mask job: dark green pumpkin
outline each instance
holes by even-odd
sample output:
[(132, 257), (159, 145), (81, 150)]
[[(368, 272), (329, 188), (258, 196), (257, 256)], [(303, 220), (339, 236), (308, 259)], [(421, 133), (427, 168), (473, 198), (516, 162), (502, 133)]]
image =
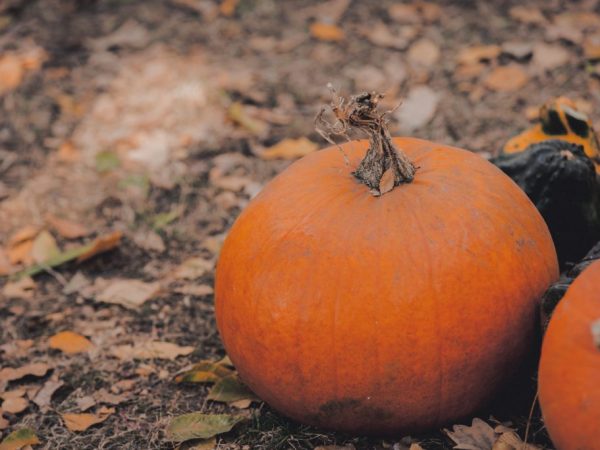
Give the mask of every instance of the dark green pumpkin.
[(547, 140), (532, 145), (522, 152), (502, 155), (491, 161), (495, 164), (516, 182), (532, 201), (545, 219), (554, 241), (560, 265), (562, 269), (580, 260), (593, 245), (600, 240), (600, 186), (593, 161), (585, 154), (581, 146), (561, 140)]

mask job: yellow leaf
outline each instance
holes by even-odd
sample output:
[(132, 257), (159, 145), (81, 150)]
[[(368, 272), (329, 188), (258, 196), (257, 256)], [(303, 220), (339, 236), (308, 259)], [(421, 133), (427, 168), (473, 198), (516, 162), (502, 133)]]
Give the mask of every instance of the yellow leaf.
[(63, 237), (69, 239), (74, 239), (82, 237), (88, 235), (89, 231), (82, 225), (78, 223), (65, 219), (59, 218), (51, 214), (47, 214), (45, 218), (47, 223), (59, 234)]
[(17, 450), (21, 449), (26, 446), (31, 445), (39, 444), (40, 442), (38, 438), (32, 430), (28, 428), (23, 428), (13, 432), (6, 437), (0, 444), (0, 450)]
[(310, 31), (311, 35), (317, 39), (322, 41), (337, 42), (341, 41), (345, 39), (345, 33), (341, 28), (336, 25), (319, 22), (316, 22), (310, 25)]
[(92, 347), (92, 343), (85, 337), (77, 333), (70, 331), (62, 331), (49, 338), (49, 348), (57, 349), (68, 354), (74, 354), (84, 352), (88, 350)]
[(47, 230), (42, 230), (36, 237), (33, 242), (31, 253), (34, 262), (40, 264), (45, 262), (58, 255), (60, 251), (54, 238)]
[(270, 160), (271, 159), (293, 159), (301, 157), (318, 150), (318, 144), (315, 143), (304, 137), (296, 139), (285, 139), (264, 151), (260, 156), (264, 159)]
[(115, 408), (109, 408), (103, 407), (96, 414), (86, 413), (79, 414), (73, 413), (67, 413), (62, 415), (62, 418), (67, 428), (71, 431), (84, 431), (96, 424), (104, 422), (109, 416), (115, 412)]

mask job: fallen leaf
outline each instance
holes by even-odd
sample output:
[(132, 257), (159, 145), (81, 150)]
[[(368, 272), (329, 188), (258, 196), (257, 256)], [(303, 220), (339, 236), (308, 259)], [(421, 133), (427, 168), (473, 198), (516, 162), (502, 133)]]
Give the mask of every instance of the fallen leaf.
[(153, 217), (152, 222), (152, 228), (155, 230), (160, 230), (164, 228), (168, 225), (176, 220), (181, 216), (182, 212), (180, 208), (176, 208), (171, 211), (157, 214)]
[(505, 66), (500, 66), (496, 68), (485, 78), (483, 83), (488, 89), (499, 92), (511, 92), (519, 90), (526, 85), (529, 80), (528, 74), (516, 64), (512, 64)]
[(31, 255), (35, 263), (42, 264), (60, 254), (60, 251), (54, 238), (47, 230), (43, 230), (35, 237), (31, 250)]
[(237, 6), (239, 2), (239, 0), (223, 0), (223, 1), (219, 6), (219, 10), (221, 14), (227, 17), (231, 17), (234, 13)]
[(407, 48), (410, 42), (416, 35), (418, 31), (413, 27), (403, 27), (399, 33), (393, 33), (385, 23), (381, 22), (376, 23), (371, 25), (363, 31), (364, 36), (374, 45), (387, 48), (391, 48), (399, 50), (403, 50)]
[(40, 442), (34, 431), (29, 428), (23, 428), (18, 430), (14, 431), (5, 438), (0, 444), (0, 450), (19, 450), (26, 446), (39, 444)]
[(96, 405), (96, 403), (95, 399), (91, 396), (85, 396), (81, 398), (80, 398), (75, 401), (79, 410), (83, 412), (87, 410)]
[(190, 369), (183, 372), (175, 377), (175, 382), (180, 383), (213, 383), (225, 377), (232, 375), (234, 372), (219, 361), (220, 362), (208, 361), (201, 361), (193, 365)]
[(423, 85), (414, 87), (410, 90), (405, 100), (395, 114), (402, 132), (409, 133), (425, 125), (431, 121), (435, 114), (439, 100), (439, 95), (427, 86)]
[(13, 389), (15, 390), (2, 392), (0, 395), (0, 398), (5, 399), (3, 400), (18, 398), (22, 397), (26, 394), (26, 390), (24, 389)]
[(8, 275), (12, 273), (14, 269), (10, 261), (9, 257), (7, 253), (4, 249), (0, 247), (0, 276), (4, 276)]
[(105, 280), (105, 286), (95, 297), (96, 301), (120, 305), (131, 309), (135, 309), (139, 307), (147, 301), (154, 297), (160, 291), (160, 283), (156, 282), (149, 283), (134, 279), (124, 279), (114, 278), (116, 279)]
[(454, 425), (452, 431), (445, 429), (445, 432), (455, 443), (454, 449), (469, 450), (491, 450), (494, 444), (497, 439), (497, 435), (492, 427), (484, 421), (478, 418), (473, 418), (471, 426), (463, 425)]
[(207, 414), (196, 412), (174, 417), (169, 424), (166, 430), (166, 434), (168, 439), (175, 442), (181, 442), (193, 439), (207, 439), (229, 431), (238, 423), (245, 419), (243, 416), (238, 416), (226, 414)]
[[(518, 435), (517, 433), (511, 430), (502, 432), (494, 444), (491, 450), (541, 450), (539, 447), (529, 444), (524, 443)], [(495, 430), (496, 433), (500, 433), (499, 432), (498, 426)]]
[(548, 22), (540, 10), (534, 7), (520, 6), (514, 6), (509, 9), (509, 13), (512, 18), (522, 23), (527, 24), (542, 25)]
[(90, 285), (90, 282), (81, 271), (78, 271), (68, 282), (63, 288), (62, 292), (67, 295), (73, 294), (74, 293), (79, 292), (86, 287)]
[(570, 53), (560, 45), (550, 45), (543, 43), (537, 43), (533, 48), (533, 58), (532, 63), (541, 70), (550, 70), (561, 66), (567, 63), (570, 58)]
[(462, 49), (457, 56), (457, 63), (462, 64), (469, 65), (478, 63), (484, 61), (490, 61), (496, 59), (500, 55), (502, 50), (500, 46), (496, 45), (485, 45), (483, 46), (474, 46)]
[(4, 93), (14, 89), (20, 85), (23, 79), (25, 72), (20, 59), (15, 53), (9, 52), (0, 56), (0, 95), (4, 94)]
[(96, 170), (100, 173), (105, 173), (113, 170), (119, 167), (121, 163), (119, 156), (115, 152), (109, 151), (100, 151), (95, 157), (95, 162)]
[(529, 57), (533, 52), (533, 48), (532, 44), (528, 42), (518, 41), (507, 41), (502, 44), (502, 52), (511, 56), (518, 60), (523, 60)]
[(8, 253), (9, 262), (14, 265), (20, 263), (29, 264), (33, 262), (33, 259), (31, 255), (31, 251), (33, 246), (33, 240), (26, 240), (9, 247), (7, 254)]
[(17, 368), (11, 368), (7, 367), (0, 370), (0, 381), (6, 381), (6, 382), (18, 380), (26, 376), (43, 377), (51, 369), (48, 365), (44, 363), (33, 363)]
[(593, 34), (595, 35), (588, 36), (583, 43), (583, 49), (584, 57), (588, 60), (593, 61), (600, 60), (600, 34)]
[(111, 33), (91, 40), (90, 44), (96, 51), (103, 51), (115, 46), (122, 47), (136, 48), (137, 49), (142, 48), (147, 45), (150, 39), (148, 29), (133, 19), (127, 19), (124, 23)]
[(22, 242), (26, 241), (33, 240), (40, 230), (40, 228), (32, 225), (28, 225), (18, 231), (11, 236), (8, 241), (8, 246), (12, 247)]
[(12, 282), (7, 282), (2, 289), (2, 293), (5, 298), (32, 299), (36, 285), (33, 279), (29, 277), (24, 277)]
[(203, 284), (201, 285), (186, 285), (173, 288), (173, 292), (184, 295), (190, 295), (200, 297), (213, 294), (215, 290), (211, 286)]
[(14, 414), (18, 414), (24, 411), (28, 407), (29, 403), (27, 399), (20, 397), (14, 398), (9, 398), (3, 401), (1, 407), (3, 411), (8, 412)]
[(140, 248), (149, 251), (154, 251), (159, 253), (163, 253), (166, 249), (164, 242), (160, 235), (154, 231), (150, 230), (136, 232), (133, 236), (133, 240), (136, 245)]
[(109, 416), (115, 412), (115, 408), (110, 408), (102, 407), (96, 414), (86, 413), (66, 413), (61, 416), (67, 428), (71, 431), (84, 431), (96, 424), (104, 422)]
[(178, 279), (193, 280), (199, 278), (208, 272), (214, 270), (214, 262), (198, 257), (192, 257), (194, 258), (189, 258), (182, 262), (173, 272), (173, 278)]
[(421, 16), (415, 4), (394, 3), (389, 7), (388, 12), (389, 16), (395, 21), (399, 23), (406, 24), (417, 24), (421, 22)]
[(218, 380), (215, 383), (208, 394), (207, 399), (219, 402), (229, 403), (243, 400), (260, 401), (252, 391), (245, 385), (241, 381), (238, 375), (234, 373)]
[(190, 447), (188, 447), (188, 450), (213, 450), (217, 449), (217, 442), (216, 438), (213, 438), (204, 440)]
[(127, 394), (122, 394), (118, 395), (110, 392), (105, 389), (100, 389), (93, 394), (93, 398), (97, 403), (101, 403), (113, 405), (118, 405), (126, 401), (131, 397)]
[(173, 343), (157, 341), (150, 341), (132, 345), (124, 345), (116, 346), (111, 349), (111, 354), (116, 357), (122, 360), (141, 359), (164, 359), (173, 360), (180, 356), (184, 356), (188, 355), (194, 351), (196, 347), (190, 346), (179, 346)]
[(312, 36), (317, 39), (322, 41), (331, 42), (337, 42), (341, 41), (345, 39), (345, 33), (339, 26), (332, 24), (321, 22), (316, 22), (311, 24), (309, 29)]
[(84, 261), (98, 254), (112, 249), (119, 245), (122, 233), (118, 231), (105, 236), (101, 236), (90, 243), (83, 246), (68, 250), (61, 253), (42, 264), (38, 264), (28, 268), (16, 274), (16, 277), (32, 276), (47, 270), (47, 268), (53, 268), (75, 259), (78, 263)]
[(73, 162), (78, 161), (81, 157), (79, 150), (75, 147), (71, 141), (65, 141), (59, 146), (57, 156), (60, 161), (67, 162)]
[(267, 132), (269, 128), (267, 123), (252, 116), (248, 113), (248, 109), (243, 106), (240, 102), (233, 102), (228, 109), (227, 115), (230, 120), (252, 134), (259, 137), (264, 136)]
[(438, 62), (440, 55), (440, 50), (436, 43), (428, 39), (424, 38), (415, 42), (408, 50), (408, 58), (412, 63), (430, 68), (431, 67)]
[(86, 236), (86, 235), (90, 234), (89, 230), (82, 225), (78, 223), (65, 219), (57, 217), (51, 214), (47, 214), (45, 217), (46, 222), (55, 230), (58, 234), (67, 239), (74, 239)]
[[(47, 411), (51, 403), (52, 397), (57, 390), (65, 384), (56, 378), (47, 380), (42, 388), (37, 392), (33, 398), (33, 402), (43, 411)], [(56, 377), (56, 375), (53, 376)]]
[(92, 343), (86, 337), (71, 331), (62, 331), (49, 338), (49, 348), (57, 349), (67, 354), (74, 354), (88, 351), (92, 347)]
[(261, 158), (268, 160), (273, 159), (294, 159), (302, 157), (315, 151), (318, 149), (318, 145), (305, 137), (302, 137), (297, 139), (287, 138), (268, 148), (260, 154)]
[(390, 191), (394, 188), (395, 180), (395, 174), (393, 168), (388, 168), (384, 173), (380, 181), (378, 189), (379, 189), (380, 195), (382, 195)]

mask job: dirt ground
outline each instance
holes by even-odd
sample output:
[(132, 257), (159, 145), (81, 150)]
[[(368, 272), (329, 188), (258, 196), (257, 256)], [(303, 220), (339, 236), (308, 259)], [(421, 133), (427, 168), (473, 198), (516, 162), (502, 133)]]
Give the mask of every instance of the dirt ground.
[[(530, 1), (525, 8), (518, 1), (369, 2), (334, 0), (324, 2), (257, 0), (214, 2), (210, 0), (6, 0), (0, 3), (0, 274), (0, 362), (2, 369), (42, 365), (0, 380), (0, 392), (16, 392), (23, 406), (2, 406), (0, 437), (25, 426), (34, 431), (43, 449), (175, 449), (164, 431), (173, 416), (197, 411), (243, 414), (249, 419), (217, 438), (219, 448), (312, 449), (320, 445), (407, 449), (412, 441), (401, 435), (383, 440), (326, 433), (288, 421), (260, 403), (234, 405), (206, 400), (210, 385), (174, 382), (176, 373), (200, 360), (218, 360), (225, 355), (215, 325), (212, 292), (214, 266), (222, 240), (238, 214), (262, 186), (299, 156), (327, 144), (314, 129), (314, 115), (332, 98), (327, 83), (343, 94), (379, 89), (390, 109), (403, 102), (391, 116), (393, 134), (409, 134), (495, 156), (507, 139), (527, 126), (541, 103), (552, 97), (566, 94), (597, 122), (600, 96), (600, 6), (600, 1)], [(536, 408), (528, 418), (534, 394), (533, 371), (524, 369), (524, 385), (509, 387), (505, 400), (478, 415), (492, 425), (491, 417), (516, 429), (521, 438), (541, 448), (552, 448)], [(105, 239), (107, 252), (95, 248), (84, 262), (69, 258), (62, 264), (46, 264), (51, 258), (99, 239)], [(453, 441), (441, 430), (411, 439), (426, 449), (452, 448)], [(63, 330), (86, 337), (83, 350), (70, 352), (50, 338)], [(67, 414), (92, 414), (99, 422), (80, 432), (66, 423)], [(42, 262), (40, 272), (17, 281), (9, 275)]]

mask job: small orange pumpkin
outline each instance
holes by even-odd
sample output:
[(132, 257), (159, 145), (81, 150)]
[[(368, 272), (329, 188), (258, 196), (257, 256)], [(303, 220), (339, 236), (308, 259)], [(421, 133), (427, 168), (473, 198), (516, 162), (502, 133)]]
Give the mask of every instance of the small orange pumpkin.
[(591, 264), (573, 283), (555, 310), (544, 338), (539, 371), (539, 398), (545, 424), (554, 443), (560, 450), (600, 450), (600, 361), (600, 261)]

